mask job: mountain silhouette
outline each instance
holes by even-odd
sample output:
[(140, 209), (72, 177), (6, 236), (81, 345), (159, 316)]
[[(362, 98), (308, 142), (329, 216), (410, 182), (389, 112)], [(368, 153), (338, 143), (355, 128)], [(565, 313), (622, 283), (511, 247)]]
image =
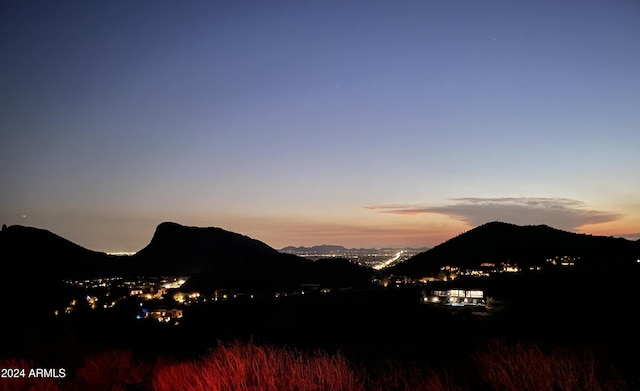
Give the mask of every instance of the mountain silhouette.
[(110, 264), (117, 264), (112, 256), (86, 249), (44, 229), (14, 225), (0, 231), (0, 271), (3, 277), (3, 282), (0, 286), (0, 296), (4, 298), (3, 306), (7, 312), (12, 314), (13, 319), (19, 319), (23, 322), (28, 322), (41, 314), (52, 313), (52, 308), (66, 302), (73, 296), (75, 289), (63, 282), (64, 279), (83, 278), (99, 275), (107, 272)]
[(133, 256), (114, 256), (84, 248), (46, 230), (20, 226), (12, 226), (0, 231), (0, 266), (4, 276), (11, 276), (12, 289), (29, 285), (48, 286), (63, 279), (120, 276), (183, 276), (190, 277), (187, 287), (196, 290), (209, 291), (220, 288), (249, 289), (280, 289), (298, 287), (304, 283), (317, 283), (326, 286), (359, 286), (369, 283), (372, 271), (343, 259), (313, 261), (293, 255), (281, 253), (262, 242), (247, 236), (214, 227), (190, 227), (171, 222), (165, 222), (158, 225), (149, 244)]
[(301, 246), (297, 247), (293, 246), (288, 246), (279, 250), (282, 252), (288, 253), (297, 251), (300, 252), (304, 251), (314, 253), (322, 254), (339, 253), (343, 253), (349, 250), (343, 246), (337, 245), (330, 245), (325, 244), (319, 245), (309, 247)]
[(575, 266), (591, 266), (621, 263), (629, 264), (636, 261), (640, 255), (640, 247), (638, 243), (626, 239), (573, 233), (556, 229), (545, 225), (523, 226), (500, 222), (490, 222), (470, 230), (408, 260), (386, 270), (387, 273), (418, 277), (438, 271), (443, 266), (447, 265), (465, 268), (477, 268), (483, 263), (512, 262), (524, 267), (536, 265), (543, 266), (547, 264), (547, 259), (559, 256), (570, 256), (578, 259)]
[[(190, 227), (171, 222), (159, 224), (149, 244), (133, 256), (112, 256), (84, 248), (46, 230), (15, 225), (0, 231), (0, 267), (4, 276), (8, 276), (12, 287), (71, 278), (177, 275), (191, 277), (191, 285), (200, 289), (235, 288), (266, 288), (291, 287), (304, 283), (317, 283), (329, 286), (353, 286), (365, 284), (372, 275), (372, 271), (343, 259), (328, 259), (315, 261), (277, 251), (261, 241), (216, 227)], [(577, 259), (576, 266), (585, 266), (636, 262), (640, 257), (640, 242), (619, 238), (578, 234), (555, 229), (545, 225), (521, 226), (499, 222), (491, 222), (468, 231), (385, 271), (390, 274), (418, 277), (438, 271), (442, 266), (449, 265), (464, 268), (475, 268), (484, 263), (510, 262), (525, 267), (533, 265), (546, 265), (547, 259), (559, 256), (569, 256)]]
[(132, 262), (138, 274), (191, 275), (212, 268), (243, 266), (247, 264), (277, 256), (278, 251), (259, 241), (243, 235), (214, 227), (205, 228), (184, 226), (171, 222), (166, 222), (158, 225), (151, 241), (147, 246), (132, 256)]
[(84, 277), (98, 274), (104, 271), (112, 257), (104, 253), (89, 250), (51, 232), (43, 229), (14, 225), (0, 231), (0, 266), (4, 276), (13, 276), (20, 278), (22, 274), (27, 273), (32, 281), (42, 279)]
[(408, 247), (400, 248), (348, 248), (338, 245), (330, 245), (325, 244), (308, 247), (302, 246), (298, 247), (292, 246), (288, 246), (281, 249), (279, 251), (284, 253), (293, 254), (313, 258), (317, 258), (331, 256), (345, 256), (349, 257), (354, 256), (369, 256), (373, 254), (378, 254), (382, 255), (389, 252), (396, 252), (404, 250), (410, 250), (415, 252), (428, 250), (428, 248), (412, 248)]

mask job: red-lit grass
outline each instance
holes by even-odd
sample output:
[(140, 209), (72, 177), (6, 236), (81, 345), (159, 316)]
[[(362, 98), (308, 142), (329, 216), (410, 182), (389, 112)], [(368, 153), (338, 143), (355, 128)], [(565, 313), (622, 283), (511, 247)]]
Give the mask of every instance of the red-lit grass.
[[(451, 368), (435, 372), (423, 365), (387, 361), (365, 367), (351, 363), (342, 355), (318, 351), (308, 352), (273, 346), (261, 346), (250, 343), (233, 342), (221, 345), (200, 359), (180, 362), (160, 361), (154, 364), (136, 359), (130, 351), (109, 351), (87, 358), (75, 373), (68, 373), (65, 379), (20, 378), (16, 379), (0, 379), (0, 391), (26, 390), (35, 391), (123, 390), (184, 391), (273, 391), (277, 390), (390, 391), (426, 390), (433, 391), (480, 390), (510, 391), (515, 390), (548, 390), (556, 391), (579, 390), (594, 391), (627, 389), (624, 382), (607, 366), (590, 353), (566, 349), (556, 349), (546, 352), (535, 345), (515, 344), (494, 341), (472, 355), (468, 366), (461, 362), (466, 372), (453, 377)], [(36, 368), (35, 364), (25, 360), (5, 360), (0, 362), (1, 368)]]
[(445, 372), (437, 373), (435, 371), (413, 364), (403, 364), (393, 361), (387, 361), (367, 371), (368, 375), (364, 377), (366, 384), (366, 390), (371, 391), (452, 391), (463, 389)]
[(200, 360), (157, 366), (153, 381), (153, 391), (192, 391), (263, 390), (267, 391), (306, 390), (312, 391), (317, 390), (353, 391), (364, 390), (363, 381), (342, 355), (336, 354), (332, 355), (320, 352), (305, 353), (290, 349), (235, 342), (222, 345)]
[(115, 350), (111, 350), (91, 357), (85, 360), (83, 364), (77, 371), (66, 389), (74, 391), (86, 390), (99, 391), (124, 391), (133, 386), (144, 387), (148, 388), (152, 372), (152, 365), (140, 360), (136, 360), (131, 351)]
[(545, 353), (538, 347), (534, 345), (525, 345), (520, 343), (509, 345), (501, 341), (493, 341), (483, 350), (476, 353), (474, 359), (479, 374), (484, 383), (494, 390), (507, 391), (516, 390), (565, 391), (574, 390), (579, 391), (622, 390), (626, 388), (621, 380), (608, 368), (603, 368), (592, 354), (588, 352), (578, 352), (566, 349), (556, 349), (549, 353)]
[(61, 390), (60, 380), (52, 378), (42, 378), (30, 377), (30, 370), (40, 367), (30, 360), (18, 359), (7, 359), (5, 360), (0, 360), (0, 367), (3, 371), (3, 378), (0, 378), (0, 391), (57, 391)]

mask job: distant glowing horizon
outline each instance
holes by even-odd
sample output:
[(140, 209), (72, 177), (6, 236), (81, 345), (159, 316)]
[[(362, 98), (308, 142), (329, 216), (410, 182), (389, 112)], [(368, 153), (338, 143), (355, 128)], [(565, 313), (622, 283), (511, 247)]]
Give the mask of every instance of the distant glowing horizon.
[(0, 65), (0, 223), (46, 229), (88, 249), (107, 252), (137, 252), (149, 243), (157, 225), (168, 220), (187, 226), (218, 227), (252, 237), (276, 248), (333, 244), (349, 247), (432, 247), (483, 223), (497, 220), (521, 225), (546, 224), (555, 228), (598, 235), (640, 238), (640, 157), (640, 50), (640, 3), (631, 1), (607, 2), (598, 0), (540, 1), (526, 3), (462, 0), (454, 2), (423, 1), (223, 2), (159, 2), (155, 1), (63, 2), (38, 1), (9, 2), (0, 14), (0, 51), (5, 54)]
[[(311, 222), (289, 221), (278, 219), (229, 218), (225, 225), (207, 223), (205, 219), (192, 217), (186, 221), (166, 219), (152, 226), (140, 227), (136, 230), (118, 224), (118, 229), (111, 232), (103, 225), (99, 227), (86, 226), (81, 230), (57, 231), (55, 221), (48, 227), (39, 226), (89, 249), (114, 254), (131, 254), (140, 250), (150, 242), (157, 225), (168, 221), (186, 226), (205, 227), (217, 227), (257, 239), (278, 250), (288, 246), (340, 245), (349, 248), (368, 248), (433, 247), (464, 232), (486, 223), (497, 221), (519, 225), (544, 225), (571, 232), (621, 237), (631, 240), (640, 240), (640, 233), (634, 231), (635, 224), (624, 225), (625, 216), (617, 213), (587, 209), (583, 203), (570, 199), (524, 198), (494, 198), (490, 199), (464, 198), (454, 200), (448, 205), (435, 206), (394, 204), (366, 206), (361, 209), (378, 215), (368, 217), (379, 218), (380, 226), (373, 222), (368, 225), (326, 223), (318, 221)], [(99, 243), (105, 243), (105, 239), (115, 240), (126, 237), (127, 246), (112, 243), (106, 247), (100, 247)]]

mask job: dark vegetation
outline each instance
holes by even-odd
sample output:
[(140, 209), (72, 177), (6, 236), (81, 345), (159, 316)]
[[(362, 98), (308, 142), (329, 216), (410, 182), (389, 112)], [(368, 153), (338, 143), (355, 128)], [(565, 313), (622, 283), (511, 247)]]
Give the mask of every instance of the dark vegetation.
[[(434, 370), (419, 364), (400, 364), (394, 361), (379, 362), (375, 367), (369, 367), (349, 361), (339, 352), (310, 351), (235, 341), (220, 344), (206, 354), (195, 359), (181, 360), (160, 357), (153, 360), (144, 359), (125, 350), (110, 350), (86, 358), (69, 379), (32, 379), (28, 378), (8, 379), (0, 384), (0, 390), (45, 390), (49, 391), (102, 390), (208, 391), (223, 390), (243, 391), (248, 390), (293, 390), (372, 391), (419, 390), (439, 391), (456, 390), (530, 390), (557, 391), (580, 390), (620, 390), (633, 389), (617, 372), (588, 352), (576, 352), (564, 349), (545, 351), (534, 345), (510, 344), (496, 339), (471, 355), (464, 373), (455, 373), (447, 369)], [(36, 363), (24, 360), (1, 360), (2, 367), (33, 367)]]

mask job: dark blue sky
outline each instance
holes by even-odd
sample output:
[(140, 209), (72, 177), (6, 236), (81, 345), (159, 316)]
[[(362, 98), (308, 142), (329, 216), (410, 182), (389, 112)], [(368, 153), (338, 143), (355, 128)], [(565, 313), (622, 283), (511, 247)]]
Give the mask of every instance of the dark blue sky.
[(161, 221), (170, 220), (189, 225), (216, 226), (250, 235), (275, 247), (332, 243), (350, 246), (432, 245), (488, 219), (527, 224), (546, 223), (560, 228), (602, 234), (632, 234), (640, 232), (640, 159), (640, 3), (636, 1), (539, 1), (523, 4), (510, 1), (154, 1), (4, 1), (0, 7), (0, 157), (0, 219), (3, 223), (29, 225), (49, 229), (89, 248), (108, 251), (141, 249)]

